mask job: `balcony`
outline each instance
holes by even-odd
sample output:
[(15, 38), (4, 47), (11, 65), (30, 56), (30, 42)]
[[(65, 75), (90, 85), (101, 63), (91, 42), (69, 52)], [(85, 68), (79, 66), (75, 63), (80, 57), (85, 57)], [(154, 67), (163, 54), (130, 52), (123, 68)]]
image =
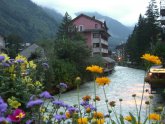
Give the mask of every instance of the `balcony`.
[(108, 53), (108, 49), (100, 48), (102, 49), (98, 48), (93, 48), (93, 53)]
[(108, 46), (108, 41), (107, 41), (103, 39), (101, 39), (101, 43)]
[[(98, 38), (93, 38), (93, 43), (100, 43), (100, 39)], [(108, 47), (108, 41), (107, 41), (103, 39), (101, 39), (101, 44), (107, 45)]]

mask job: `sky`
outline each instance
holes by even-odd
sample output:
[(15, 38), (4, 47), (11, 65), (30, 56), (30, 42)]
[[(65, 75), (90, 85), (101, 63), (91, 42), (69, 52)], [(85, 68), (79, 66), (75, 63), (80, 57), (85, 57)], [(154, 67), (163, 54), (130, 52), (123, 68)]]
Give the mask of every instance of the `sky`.
[[(141, 14), (144, 15), (145, 13), (150, 0), (31, 0), (35, 3), (42, 6), (50, 8), (55, 10), (63, 15), (64, 15), (66, 11), (67, 11), (69, 15), (73, 18), (77, 17), (75, 15), (76, 12), (83, 12), (81, 11), (90, 12), (97, 12), (105, 16), (111, 17), (112, 18), (118, 21), (127, 26), (133, 26), (137, 23), (139, 15)], [(159, 1), (161, 0), (157, 0), (157, 3), (161, 2)]]

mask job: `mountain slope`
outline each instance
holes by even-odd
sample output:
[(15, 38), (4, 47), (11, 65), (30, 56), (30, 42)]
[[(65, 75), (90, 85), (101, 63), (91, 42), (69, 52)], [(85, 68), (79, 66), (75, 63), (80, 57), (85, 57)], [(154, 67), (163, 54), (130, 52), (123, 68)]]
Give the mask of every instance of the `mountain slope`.
[(0, 11), (0, 34), (6, 36), (10, 34), (14, 34), (18, 35), (22, 37), (24, 41), (33, 42), (36, 40), (42, 39), (45, 38), (49, 38), (54, 37), (58, 27), (59, 23), (59, 21), (54, 19), (54, 18), (49, 15), (40, 7), (35, 4), (29, 0), (1, 0)]
[(98, 19), (104, 19), (106, 22), (108, 29), (109, 27), (109, 32), (111, 36), (109, 39), (109, 43), (111, 48), (113, 49), (118, 45), (123, 42), (126, 42), (127, 39), (132, 30), (131, 31), (130, 27), (125, 26), (116, 20), (106, 16), (104, 16), (96, 12), (80, 12), (75, 14), (78, 15), (81, 13), (83, 13), (87, 15), (93, 17), (91, 16), (95, 16), (97, 20)]

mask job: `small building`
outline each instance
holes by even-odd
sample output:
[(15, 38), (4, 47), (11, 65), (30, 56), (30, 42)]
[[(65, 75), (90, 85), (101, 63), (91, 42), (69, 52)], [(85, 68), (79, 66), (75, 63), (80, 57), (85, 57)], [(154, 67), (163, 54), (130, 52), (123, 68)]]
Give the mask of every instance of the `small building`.
[(101, 57), (103, 58), (105, 67), (104, 72), (109, 73), (111, 73), (114, 69), (116, 61), (112, 59), (109, 57)]
[(45, 57), (44, 49), (39, 46), (38, 45), (34, 43), (34, 44), (31, 45), (26, 48), (19, 53), (24, 56), (28, 59), (42, 59), (46, 60), (46, 55)]

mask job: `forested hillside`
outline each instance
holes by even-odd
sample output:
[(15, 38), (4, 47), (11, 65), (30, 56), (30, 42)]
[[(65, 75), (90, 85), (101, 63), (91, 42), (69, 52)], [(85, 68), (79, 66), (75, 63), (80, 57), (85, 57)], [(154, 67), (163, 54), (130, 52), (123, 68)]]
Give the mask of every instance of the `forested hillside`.
[(29, 0), (1, 0), (0, 11), (0, 34), (6, 36), (10, 34), (14, 34), (19, 36), (23, 38), (23, 40), (29, 42), (33, 42), (37, 40), (47, 38), (51, 38), (55, 36), (59, 23), (60, 23), (58, 19), (63, 17), (61, 16), (63, 15), (58, 14), (56, 19), (46, 13), (44, 9), (38, 6)]

